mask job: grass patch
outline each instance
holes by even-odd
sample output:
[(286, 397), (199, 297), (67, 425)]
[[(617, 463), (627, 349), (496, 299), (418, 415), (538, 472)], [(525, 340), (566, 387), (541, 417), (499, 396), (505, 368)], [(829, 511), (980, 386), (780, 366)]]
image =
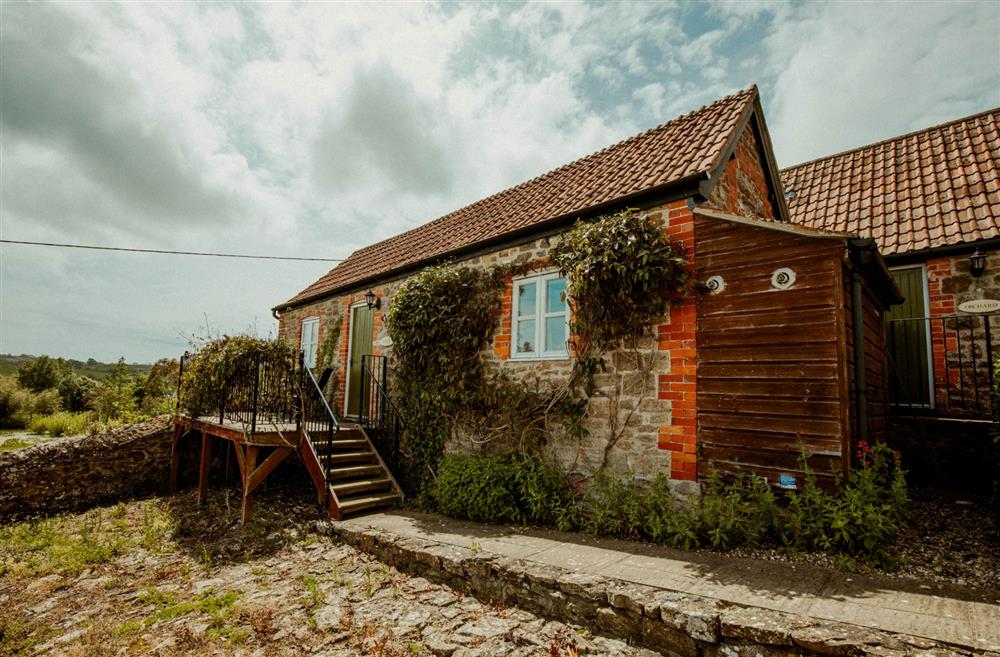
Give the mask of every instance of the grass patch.
[(175, 520), (155, 500), (141, 503), (141, 514), (129, 515), (125, 505), (93, 509), (81, 515), (65, 515), (29, 519), (19, 522), (0, 526), (0, 576), (37, 577), (52, 574), (75, 576), (89, 568), (109, 562), (129, 550), (142, 547), (158, 553), (172, 549), (172, 536), (175, 529)]
[(31, 433), (48, 435), (54, 437), (80, 435), (86, 432), (94, 420), (92, 413), (86, 412), (77, 413), (63, 412), (58, 412), (50, 415), (38, 416), (31, 419), (28, 428)]
[(36, 626), (5, 613), (0, 614), (0, 654), (15, 657), (26, 656), (35, 653), (35, 647), (51, 631), (45, 626)]
[(27, 447), (37, 444), (20, 438), (9, 438), (0, 443), (0, 451), (8, 451), (26, 448)]
[(100, 515), (90, 514), (79, 526), (75, 525), (65, 516), (32, 519), (12, 525), (0, 526), (0, 575), (29, 576), (42, 576), (54, 573), (69, 576), (75, 576), (92, 566), (108, 562), (123, 551), (126, 546), (124, 537), (105, 534)]

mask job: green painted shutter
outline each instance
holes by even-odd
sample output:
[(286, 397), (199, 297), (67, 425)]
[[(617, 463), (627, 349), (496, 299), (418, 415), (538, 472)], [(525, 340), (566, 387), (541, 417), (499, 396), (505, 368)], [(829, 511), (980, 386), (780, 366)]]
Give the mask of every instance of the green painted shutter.
[(891, 270), (891, 274), (905, 299), (902, 304), (891, 307), (886, 313), (886, 343), (890, 360), (889, 377), (890, 402), (896, 406), (929, 408), (931, 404), (929, 349), (929, 322), (922, 319), (928, 316), (926, 305), (925, 272), (921, 266)]

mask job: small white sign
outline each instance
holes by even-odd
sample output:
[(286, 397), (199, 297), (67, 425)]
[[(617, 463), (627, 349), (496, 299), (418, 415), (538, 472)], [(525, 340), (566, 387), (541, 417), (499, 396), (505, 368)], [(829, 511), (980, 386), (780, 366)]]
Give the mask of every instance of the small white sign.
[(958, 305), (958, 310), (962, 312), (971, 313), (988, 313), (1000, 310), (1000, 300), (992, 299), (978, 299), (966, 301)]

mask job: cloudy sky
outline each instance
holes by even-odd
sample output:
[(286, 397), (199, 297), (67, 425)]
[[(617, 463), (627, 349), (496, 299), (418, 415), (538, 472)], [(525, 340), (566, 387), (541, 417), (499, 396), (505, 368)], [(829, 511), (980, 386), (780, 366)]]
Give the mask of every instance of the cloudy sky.
[[(2, 3), (0, 7), (0, 233), (6, 239), (337, 258), (757, 82), (780, 166), (786, 166), (1000, 105), (1000, 3), (848, 3), (414, 4)], [(103, 253), (0, 244), (0, 351), (146, 361), (182, 351), (192, 334), (247, 331), (270, 335), (276, 326), (268, 311), (327, 271), (327, 264)]]

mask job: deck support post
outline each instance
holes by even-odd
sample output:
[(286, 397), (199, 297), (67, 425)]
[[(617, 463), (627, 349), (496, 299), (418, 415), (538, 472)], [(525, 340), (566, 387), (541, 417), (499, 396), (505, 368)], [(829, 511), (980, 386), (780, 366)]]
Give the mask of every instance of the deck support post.
[(176, 493), (178, 488), (179, 464), (180, 460), (179, 445), (179, 441), (182, 434), (182, 426), (180, 422), (175, 422), (172, 438), (171, 447), (170, 479), (169, 484), (171, 494)]
[(211, 458), (211, 435), (202, 430), (202, 441), (200, 457), (199, 478), (199, 504), (204, 504), (207, 500), (207, 494), (210, 462)]
[(241, 513), (241, 522), (245, 524), (252, 508), (252, 488), (250, 488), (250, 479), (256, 467), (256, 463), (259, 447), (247, 444), (246, 449), (243, 485), (243, 495)]

